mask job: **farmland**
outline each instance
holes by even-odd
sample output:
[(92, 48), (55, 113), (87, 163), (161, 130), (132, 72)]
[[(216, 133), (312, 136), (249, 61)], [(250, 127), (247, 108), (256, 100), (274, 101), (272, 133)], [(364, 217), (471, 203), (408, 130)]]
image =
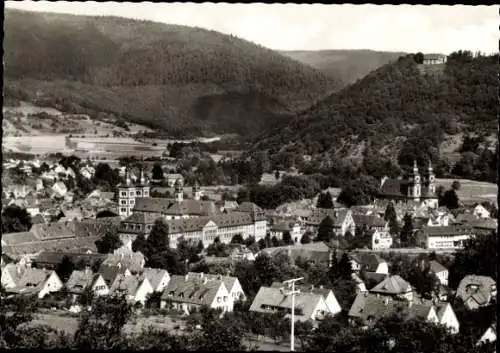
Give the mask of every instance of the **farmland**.
[(461, 187), (458, 193), (459, 198), (463, 201), (471, 201), (475, 200), (480, 201), (484, 201), (488, 200), (496, 204), (498, 195), (498, 185), (492, 183), (475, 181), (464, 179), (437, 179), (436, 184), (439, 185), (443, 185), (447, 189), (451, 188), (452, 183), (456, 180), (460, 181)]

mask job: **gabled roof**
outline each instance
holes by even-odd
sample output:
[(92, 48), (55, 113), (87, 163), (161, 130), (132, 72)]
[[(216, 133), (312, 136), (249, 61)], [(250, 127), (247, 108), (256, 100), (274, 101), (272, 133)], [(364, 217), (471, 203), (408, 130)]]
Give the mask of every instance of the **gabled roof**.
[(49, 239), (68, 238), (75, 237), (75, 232), (70, 228), (69, 224), (63, 223), (51, 223), (49, 224), (34, 224), (30, 230), (34, 234), (40, 239), (44, 240)]
[(123, 248), (122, 251), (116, 252), (112, 254), (107, 255), (107, 258), (103, 261), (102, 266), (116, 266), (120, 264), (123, 267), (127, 268), (132, 273), (139, 273), (142, 271), (145, 260), (144, 255), (140, 252), (132, 252), (127, 249)]
[(206, 273), (189, 272), (188, 277), (201, 279), (205, 278), (210, 281), (222, 281), (228, 291), (231, 291), (234, 285), (238, 280), (238, 278), (231, 276), (226, 276), (211, 274)]
[(428, 237), (439, 236), (447, 236), (464, 235), (468, 235), (472, 234), (472, 229), (470, 226), (454, 225), (449, 226), (432, 226), (422, 227), (421, 231), (423, 235)]
[(444, 271), (448, 271), (448, 269), (438, 262), (434, 260), (429, 261), (429, 265), (430, 271), (436, 274)]
[(399, 310), (406, 312), (407, 318), (414, 318), (416, 317), (427, 318), (432, 310), (434, 310), (431, 304), (410, 303), (405, 301), (399, 301), (387, 298), (388, 297), (379, 297), (376, 295), (366, 292), (357, 295), (348, 313), (349, 317), (353, 318), (357, 318), (364, 322), (371, 320), (377, 320), (395, 313)]
[(160, 284), (162, 280), (165, 276), (169, 276), (168, 271), (163, 269), (151, 268), (144, 268), (142, 273), (141, 274), (141, 281), (143, 278), (147, 278), (153, 289), (156, 289)]
[(89, 219), (80, 221), (76, 223), (75, 230), (75, 235), (78, 237), (89, 237), (98, 236), (102, 237), (104, 235), (108, 232), (118, 231), (120, 225), (121, 219), (120, 217), (101, 217), (103, 218)]
[(23, 293), (35, 293), (39, 291), (42, 287), (45, 282), (48, 278), (54, 271), (45, 270), (36, 268), (26, 268), (19, 280), (15, 288), (8, 289), (9, 292)]
[(19, 283), (19, 281), (21, 278), (26, 268), (22, 266), (18, 265), (20, 264), (8, 263), (10, 264), (6, 264), (2, 270), (3, 271), (7, 271), (14, 282), (15, 284)]
[(154, 222), (158, 219), (162, 219), (162, 217), (155, 213), (137, 212), (131, 215), (121, 222), (124, 223), (144, 224), (147, 225), (154, 224)]
[[(214, 300), (218, 291), (222, 285), (225, 288), (224, 282), (217, 280), (206, 280), (175, 275), (172, 275), (170, 280), (162, 295), (162, 299), (170, 300), (175, 302), (188, 303), (198, 305), (210, 305)], [(229, 292), (226, 287), (227, 292)]]
[(6, 233), (2, 234), (2, 241), (6, 243), (9, 247), (10, 246), (34, 242), (41, 240), (32, 232), (19, 232), (17, 233)]
[(75, 270), (73, 272), (65, 285), (69, 292), (74, 293), (81, 293), (88, 287), (92, 285), (95, 281), (97, 279), (93, 272), (89, 270), (85, 270), (81, 271)]
[[(292, 306), (292, 299), (290, 295), (286, 296), (277, 288), (265, 287), (261, 287), (254, 299), (249, 310), (251, 311), (267, 313), (268, 311), (262, 306), (269, 306), (286, 310), (291, 310)], [(324, 300), (322, 295), (308, 292), (301, 292), (295, 295), (295, 315), (298, 320), (307, 320), (311, 318), (315, 308), (317, 307), (319, 301)]]
[(93, 252), (97, 252), (95, 241), (101, 238), (99, 237), (88, 237), (84, 238), (69, 238), (45, 240), (39, 240), (31, 242), (6, 246), (2, 247), (2, 252), (13, 256), (17, 256), (25, 254), (34, 254), (43, 251), (71, 251), (78, 252), (84, 250), (89, 250)]
[(98, 272), (103, 278), (107, 285), (111, 285), (115, 280), (119, 274), (121, 274), (125, 273), (127, 269), (124, 267), (113, 266), (101, 265)]
[(313, 210), (311, 216), (307, 218), (307, 223), (310, 224), (318, 225), (328, 216), (333, 222), (333, 227), (341, 227), (347, 216), (350, 212), (347, 208), (331, 209), (327, 209), (317, 208)]
[(398, 294), (403, 294), (408, 292), (412, 289), (409, 283), (402, 278), (398, 275), (394, 275), (388, 277), (372, 289), (369, 291), (376, 293), (395, 295)]
[(169, 215), (197, 215), (202, 216), (215, 215), (220, 213), (220, 211), (213, 201), (191, 200), (176, 201), (175, 199), (163, 198), (137, 198), (134, 208), (134, 213), (139, 212), (148, 212), (159, 213)]
[[(333, 293), (332, 289), (325, 288), (322, 286), (318, 287), (318, 286), (303, 284), (297, 284), (296, 283), (295, 288), (301, 291), (301, 293), (311, 293), (323, 296), (323, 297), (326, 301), (327, 296), (331, 293)], [(287, 288), (286, 284), (285, 284), (281, 282), (273, 282), (271, 286), (271, 288), (279, 289), (282, 288)]]
[(35, 257), (32, 261), (41, 265), (56, 265), (62, 262), (63, 258), (67, 256), (75, 265), (81, 262), (90, 267), (97, 263), (100, 263), (106, 259), (106, 254), (92, 253), (78, 252), (58, 251), (54, 252), (50, 251), (43, 251)]
[(112, 284), (111, 283), (110, 292), (124, 292), (128, 295), (135, 295), (137, 290), (144, 279), (140, 280), (137, 276), (129, 275), (131, 276), (126, 276), (123, 274), (118, 274), (116, 278)]
[(367, 215), (353, 214), (353, 219), (356, 225), (356, 226), (360, 226), (364, 225), (368, 227), (385, 227), (387, 223), (384, 219), (375, 215)]
[(366, 271), (371, 272), (376, 272), (377, 269), (380, 264), (386, 263), (387, 262), (378, 255), (374, 253), (366, 252), (362, 252), (360, 253), (352, 253), (349, 255), (351, 259), (355, 261), (363, 267)]
[(457, 289), (456, 296), (460, 298), (466, 303), (469, 299), (472, 299), (480, 305), (485, 305), (489, 303), (491, 298), (492, 287), (496, 288), (496, 283), (493, 278), (488, 276), (470, 275), (466, 275), (462, 280), (459, 285)]

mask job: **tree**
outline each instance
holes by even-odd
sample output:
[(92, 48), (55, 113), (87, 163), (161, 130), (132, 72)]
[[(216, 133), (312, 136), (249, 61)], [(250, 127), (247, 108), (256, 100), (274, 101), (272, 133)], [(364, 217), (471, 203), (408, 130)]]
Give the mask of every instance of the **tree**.
[(419, 64), (423, 64), (424, 58), (424, 56), (422, 52), (417, 52), (419, 53), (414, 54), (413, 58), (414, 58), (415, 63)]
[(451, 210), (456, 209), (459, 207), (459, 199), (455, 190), (456, 189), (451, 189), (446, 191), (441, 199), (441, 201), (440, 206), (444, 206)]
[(147, 250), (147, 241), (144, 234), (140, 233), (141, 234), (138, 234), (134, 241), (132, 243), (132, 251), (136, 252), (140, 252), (144, 254), (146, 254)]
[(453, 189), (451, 190), (458, 191), (461, 189), (461, 185), (459, 181), (455, 180), (455, 182), (454, 180), (451, 187)]
[(320, 193), (318, 197), (316, 208), (320, 208), (329, 209), (333, 208), (334, 206), (330, 192), (325, 192), (327, 193)]
[(304, 233), (301, 239), (301, 243), (303, 244), (307, 244), (311, 242), (311, 238), (310, 231), (309, 233), (308, 231)]
[(164, 178), (164, 173), (162, 168), (160, 164), (159, 163), (155, 163), (152, 170), (152, 178), (155, 180), (163, 180)]
[(281, 246), (282, 242), (275, 236), (274, 235), (271, 239), (272, 245), (274, 247), (276, 247)]
[(400, 234), (400, 241), (403, 247), (404, 246), (409, 246), (412, 241), (413, 237), (413, 221), (411, 215), (407, 213), (404, 217), (403, 222), (404, 224)]
[(150, 254), (162, 252), (168, 250), (169, 248), (168, 236), (169, 232), (167, 224), (161, 219), (157, 219), (155, 222), (147, 239), (146, 257)]
[(29, 231), (32, 225), (31, 217), (27, 210), (20, 207), (16, 205), (9, 205), (3, 210), (2, 215), (2, 233), (25, 232)]
[(319, 241), (330, 242), (334, 237), (334, 233), (333, 229), (334, 225), (333, 220), (328, 216), (323, 219), (318, 228), (317, 239)]
[(334, 270), (335, 278), (340, 279), (344, 279), (348, 280), (351, 279), (352, 271), (352, 265), (347, 253), (344, 253), (338, 263), (335, 265)]
[(120, 238), (117, 233), (108, 231), (104, 236), (103, 238), (99, 239), (95, 242), (95, 244), (99, 253), (104, 254), (108, 254), (121, 247), (123, 244)]
[(285, 231), (283, 234), (283, 241), (285, 245), (292, 245), (294, 244), (294, 240), (293, 240), (289, 231)]
[(62, 260), (57, 266), (55, 270), (55, 271), (59, 277), (62, 281), (64, 283), (67, 281), (75, 269), (75, 265), (72, 261), (68, 256), (64, 256)]
[(241, 233), (238, 233), (234, 235), (231, 240), (231, 244), (243, 244), (244, 242), (244, 240)]
[(279, 170), (276, 170), (275, 173), (275, 179), (278, 180), (280, 179), (280, 174)]
[(372, 201), (378, 190), (378, 183), (376, 179), (371, 177), (362, 176), (354, 180), (349, 181), (343, 188), (337, 199), (337, 201), (342, 203), (349, 207), (356, 205), (364, 205), (368, 204)]

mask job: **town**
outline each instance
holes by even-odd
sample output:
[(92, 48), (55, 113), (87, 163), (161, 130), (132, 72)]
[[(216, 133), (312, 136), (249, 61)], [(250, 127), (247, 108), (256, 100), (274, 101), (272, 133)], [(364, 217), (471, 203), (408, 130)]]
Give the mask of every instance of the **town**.
[(220, 351), (317, 351), (363, 353), (496, 353), (498, 236), (498, 73), (497, 8), (485, 6), (391, 6), (339, 4), (90, 3), (7, 1), (4, 18), (4, 83), (2, 133), (2, 210), (0, 316), (0, 349)]
[[(489, 246), (496, 240), (497, 208), (492, 202), (461, 202), (456, 195), (461, 183), (456, 180), (450, 189), (457, 199), (456, 207), (442, 205), (446, 200), (437, 196), (438, 183), (431, 164), (419, 167), (416, 163), (405, 175), (397, 178), (382, 177), (376, 198), (368, 204), (346, 207), (327, 190), (319, 192), (312, 207), (285, 209), (263, 209), (251, 201), (237, 199), (237, 193), (215, 192), (196, 181), (190, 186), (184, 185), (183, 175), (164, 173), (159, 161), (149, 170), (139, 162), (133, 167), (125, 166), (112, 171), (109, 166), (70, 156), (50, 164), (34, 159), (21, 161), (14, 159), (4, 161), (3, 172), (22, 176), (23, 184), (3, 185), (2, 240), (2, 296), (10, 300), (19, 296), (34, 298), (44, 307), (52, 309), (46, 316), (71, 315), (76, 316), (92, 302), (90, 298), (123, 295), (137, 312), (155, 312), (166, 317), (191, 317), (206, 307), (228, 313), (236, 311), (288, 318), (293, 315), (299, 329), (317, 329), (326, 318), (345, 317), (347, 326), (368, 327), (404, 306), (407, 314), (442, 325), (455, 334), (460, 334), (460, 319), (472, 312), (495, 305), (496, 282), (491, 272), (481, 272), (482, 267), (464, 268), (465, 264), (456, 263), (456, 256), (480, 241)], [(97, 187), (85, 194), (74, 180), (88, 180), (99, 186), (98, 176), (105, 176), (103, 170), (115, 172), (114, 193), (108, 188)], [(287, 344), (289, 329), (282, 328), (280, 334), (271, 333), (272, 326), (251, 336), (257, 341), (263, 337)], [(486, 340), (492, 341), (493, 320), (475, 334), (478, 345)], [(287, 293), (285, 280), (300, 276), (296, 292)], [(172, 197), (151, 197), (160, 195), (160, 190)], [(281, 178), (287, 178), (287, 171), (281, 171)]]

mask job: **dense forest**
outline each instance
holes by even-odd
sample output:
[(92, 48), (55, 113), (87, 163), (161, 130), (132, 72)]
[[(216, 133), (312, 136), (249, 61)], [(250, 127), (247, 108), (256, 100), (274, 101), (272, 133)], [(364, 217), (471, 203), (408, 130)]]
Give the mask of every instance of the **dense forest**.
[(345, 84), (351, 84), (360, 79), (374, 70), (388, 63), (396, 60), (406, 53), (400, 52), (382, 52), (370, 50), (317, 50), (313, 51), (282, 51), (281, 53), (294, 59), (309, 65), (323, 72), (333, 78), (339, 79)]
[[(449, 54), (446, 64), (425, 67), (416, 63), (414, 55), (407, 55), (374, 71), (361, 80), (300, 113), (292, 121), (258, 137), (254, 146), (255, 151), (268, 150), (271, 159), (284, 159), (283, 156), (309, 154), (313, 157), (320, 156), (325, 160), (350, 156), (357, 154), (360, 159), (369, 155), (378, 155), (392, 159), (401, 166), (408, 166), (415, 158), (420, 165), (428, 163), (429, 159), (438, 164), (442, 163), (440, 146), (445, 136), (481, 136), (481, 140), (497, 131), (497, 83), (498, 55), (490, 56), (461, 51)], [(482, 164), (495, 166), (494, 144), (482, 159), (484, 148), (476, 154)]]
[(281, 54), (236, 37), (204, 29), (111, 17), (94, 17), (7, 10), (5, 16), (5, 93), (9, 101), (24, 100), (61, 109), (73, 113), (86, 113), (92, 116), (100, 112), (110, 113), (120, 118), (154, 125), (174, 132), (184, 130), (198, 134), (210, 131), (221, 133), (233, 132), (246, 134), (266, 128), (281, 118), (291, 116), (296, 111), (304, 109), (325, 96), (340, 89), (342, 84), (339, 80)]

